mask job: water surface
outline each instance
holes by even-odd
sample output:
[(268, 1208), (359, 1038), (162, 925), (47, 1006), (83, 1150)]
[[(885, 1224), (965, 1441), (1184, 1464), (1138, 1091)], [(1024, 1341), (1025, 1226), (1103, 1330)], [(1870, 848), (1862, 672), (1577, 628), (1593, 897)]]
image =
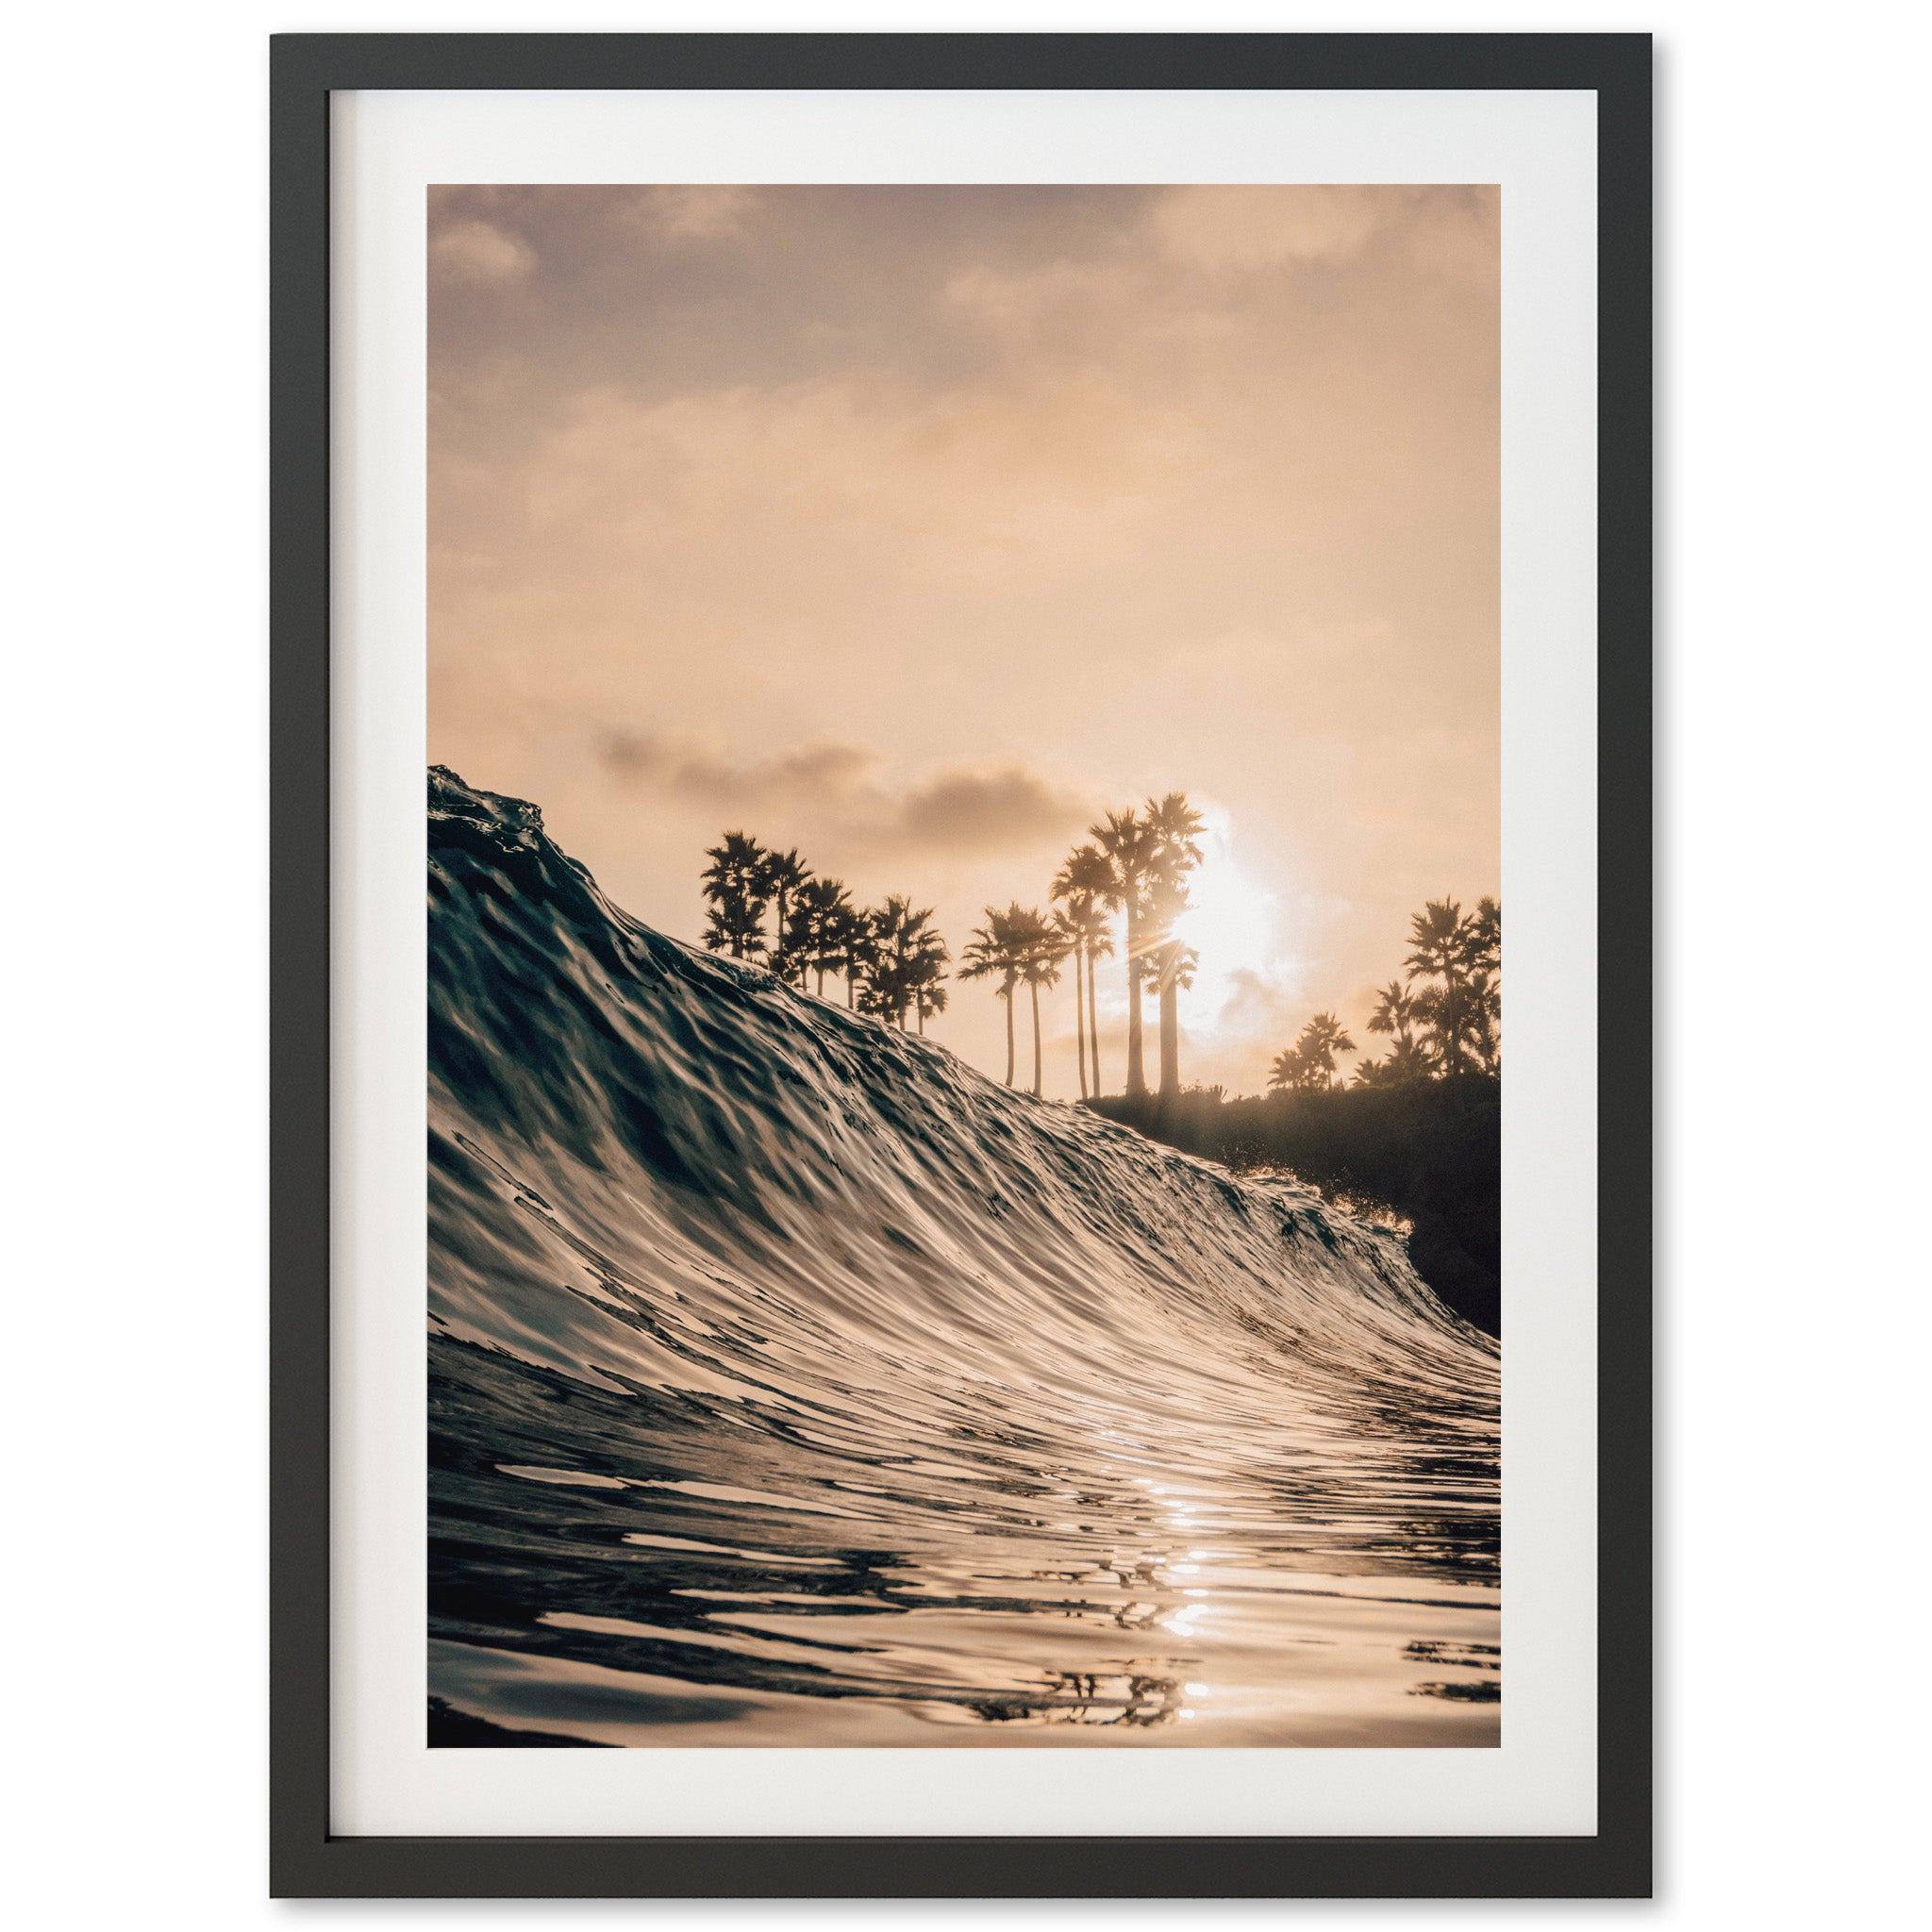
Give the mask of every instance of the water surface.
[(430, 803), (430, 1739), (460, 1745), (1486, 1745), (1499, 1741), (1497, 1349), (1435, 1301), (1391, 1235), (1359, 1224), (1286, 1180), (1241, 1180), (1065, 1105), (1008, 1092), (934, 1046), (680, 945), (625, 918), (545, 836), (535, 809), (432, 773)]

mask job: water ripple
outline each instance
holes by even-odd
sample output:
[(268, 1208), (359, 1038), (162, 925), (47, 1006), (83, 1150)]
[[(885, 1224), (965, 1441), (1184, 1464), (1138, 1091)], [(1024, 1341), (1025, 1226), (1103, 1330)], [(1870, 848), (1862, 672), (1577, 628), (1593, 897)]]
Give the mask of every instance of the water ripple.
[(430, 1424), (432, 1739), (453, 1744), (1489, 1744), (1499, 1738), (1497, 1350), (1431, 1297), (1392, 1236), (1356, 1224), (1286, 1180), (1240, 1181), (1068, 1106), (1008, 1092), (933, 1046), (677, 944), (626, 919), (544, 835), (536, 810), (432, 773), (430, 824)]

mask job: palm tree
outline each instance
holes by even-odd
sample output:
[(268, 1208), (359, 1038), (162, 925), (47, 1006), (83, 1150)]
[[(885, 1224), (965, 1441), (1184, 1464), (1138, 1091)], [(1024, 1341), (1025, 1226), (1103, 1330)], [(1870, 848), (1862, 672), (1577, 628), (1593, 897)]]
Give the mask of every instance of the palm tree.
[(996, 993), (1006, 1004), (1007, 1064), (1005, 1085), (1012, 1087), (1014, 1065), (1013, 993), (1024, 958), (1024, 915), (1016, 901), (1004, 913), (990, 906), (984, 908), (986, 924), (972, 933), (963, 953), (958, 976), (962, 980), (997, 979)]
[(1113, 951), (1105, 905), (1112, 874), (1108, 861), (1095, 845), (1088, 844), (1075, 848), (1055, 876), (1050, 889), (1052, 900), (1062, 907), (1056, 923), (1070, 944), (1074, 958), (1076, 997), (1076, 1029), (1082, 1098), (1088, 1097), (1089, 1043), (1091, 1038), (1093, 1095), (1100, 1093), (1097, 1023), (1093, 995), (1093, 960)]
[(870, 915), (847, 901), (828, 917), (824, 957), (828, 967), (841, 973), (846, 983), (846, 1008), (855, 1010), (858, 991), (868, 973), (875, 954), (873, 926)]
[(785, 956), (798, 966), (801, 981), (808, 969), (815, 974), (815, 992), (822, 996), (825, 973), (841, 965), (844, 919), (855, 911), (848, 891), (841, 881), (826, 878), (811, 878), (797, 888), (785, 928)]
[[(1149, 904), (1150, 951), (1155, 965), (1158, 1001), (1160, 1054), (1160, 1096), (1169, 1101), (1178, 1093), (1178, 991), (1182, 990), (1181, 958), (1188, 949), (1176, 945), (1173, 938), (1174, 924), (1188, 904), (1187, 877), (1201, 860), (1200, 835), (1206, 823), (1182, 792), (1171, 792), (1157, 800), (1147, 801), (1141, 817), (1156, 844), (1149, 865)], [(1188, 954), (1189, 982), (1195, 956)]]
[(1073, 958), (1076, 1006), (1076, 1052), (1080, 1094), (1083, 1101), (1089, 1097), (1086, 1065), (1086, 1031), (1084, 1008), (1083, 945), (1078, 927), (1064, 909), (1057, 909), (1050, 915), (1049, 925), (1057, 942), (1062, 949), (1062, 958)]
[(1042, 1056), (1039, 1004), (1040, 987), (1053, 988), (1060, 978), (1060, 963), (1067, 956), (1068, 946), (1058, 926), (1037, 908), (1028, 908), (1021, 916), (1023, 922), (1016, 934), (1020, 957), (1019, 976), (1029, 989), (1034, 1047), (1033, 1095), (1042, 1095)]
[(860, 997), (861, 1009), (875, 1014), (904, 1031), (906, 1012), (920, 986), (936, 986), (951, 955), (932, 925), (933, 908), (913, 909), (907, 895), (890, 895), (882, 907), (871, 913), (872, 947)]
[(1125, 913), (1128, 1022), (1126, 1092), (1131, 1097), (1145, 1097), (1142, 1017), (1141, 998), (1146, 943), (1146, 875), (1158, 849), (1158, 836), (1133, 810), (1110, 812), (1089, 832), (1108, 863), (1108, 879), (1102, 900), (1110, 909)]
[(1467, 956), (1477, 1018), (1475, 1054), (1482, 1070), (1493, 1077), (1500, 1077), (1501, 977), (1502, 933), (1500, 905), (1494, 897), (1483, 896), (1470, 921), (1471, 931)]
[(1385, 1061), (1391, 1082), (1406, 1082), (1426, 1079), (1430, 1073), (1430, 1059), (1426, 1051), (1419, 1041), (1412, 1040), (1398, 1041)]
[(1095, 962), (1099, 958), (1110, 958), (1115, 950), (1111, 927), (1104, 904), (1096, 902), (1091, 910), (1083, 931), (1086, 964), (1086, 997), (1090, 1058), (1094, 1096), (1098, 1097), (1103, 1091), (1099, 1058)]
[(923, 991), (927, 995), (924, 1009), (935, 1012), (943, 1009), (946, 1000), (941, 986), (951, 959), (950, 950), (930, 922), (934, 914), (931, 908), (913, 914), (903, 953), (905, 984), (915, 1001)]
[(904, 955), (902, 979), (916, 1014), (919, 1034), (924, 1035), (926, 1017), (944, 1011), (949, 998), (941, 983), (951, 954), (937, 933), (924, 927), (924, 921), (931, 916), (929, 912), (919, 916), (920, 924), (915, 927)]
[(1494, 897), (1486, 895), (1479, 899), (1474, 912), (1470, 919), (1470, 963), (1473, 970), (1500, 973), (1502, 932), (1500, 903)]
[(1426, 1080), (1432, 1072), (1430, 1057), (1421, 1043), (1411, 1037), (1398, 1040), (1383, 1060), (1360, 1062), (1356, 1071), (1356, 1084), (1371, 1086), (1397, 1086)]
[(761, 958), (767, 949), (762, 920), (770, 898), (766, 870), (769, 854), (757, 840), (738, 831), (724, 833), (722, 844), (706, 852), (711, 863), (701, 875), (702, 890), (710, 906), (704, 941), (707, 948), (739, 958)]
[(1398, 1048), (1412, 1044), (1412, 1025), (1415, 1016), (1415, 1001), (1402, 981), (1392, 980), (1376, 990), (1376, 1006), (1367, 1024), (1368, 1031), (1392, 1037)]
[(1471, 1050), (1480, 1071), (1491, 1077), (1500, 1077), (1500, 984), (1487, 974), (1477, 973), (1469, 981), (1472, 1011)]
[(1412, 987), (1418, 979), (1424, 983), (1411, 996), (1411, 1012), (1424, 1025), (1427, 1049), (1446, 1078), (1457, 1079), (1465, 1073), (1467, 1057), (1482, 1041), (1482, 1012), (1473, 981), (1473, 957), (1479, 957), (1485, 941), (1476, 920), (1464, 917), (1457, 901), (1447, 899), (1427, 903), (1423, 912), (1412, 916), (1410, 937), (1411, 950), (1405, 961)]
[(1324, 1012), (1315, 1015), (1303, 1028), (1293, 1046), (1277, 1056), (1272, 1066), (1269, 1085), (1272, 1090), (1325, 1091), (1333, 1084), (1337, 1054), (1357, 1052), (1356, 1044), (1333, 1013)]
[(1333, 1013), (1324, 1011), (1314, 1016), (1303, 1030), (1298, 1040), (1311, 1060), (1320, 1066), (1324, 1074), (1331, 1075), (1335, 1073), (1335, 1058), (1338, 1054), (1352, 1054), (1357, 1051), (1356, 1043)]
[(1149, 955), (1159, 997), (1161, 1076), (1159, 1093), (1163, 1100), (1174, 1098), (1179, 1092), (1177, 1005), (1179, 991), (1191, 990), (1199, 958), (1197, 949), (1171, 937), (1155, 945)]
[(763, 882), (765, 891), (775, 910), (774, 971), (781, 977), (789, 980), (796, 974), (799, 984), (803, 984), (804, 961), (792, 956), (787, 944), (791, 896), (813, 877), (795, 848), (783, 852), (768, 851), (763, 859)]

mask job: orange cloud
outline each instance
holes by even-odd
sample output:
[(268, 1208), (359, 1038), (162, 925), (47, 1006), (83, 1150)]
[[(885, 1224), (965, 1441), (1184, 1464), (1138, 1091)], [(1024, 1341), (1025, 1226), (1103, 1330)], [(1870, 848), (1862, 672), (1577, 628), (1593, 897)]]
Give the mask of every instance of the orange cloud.
[(820, 742), (764, 758), (737, 762), (697, 744), (643, 732), (617, 730), (605, 734), (598, 748), (605, 764), (625, 784), (646, 786), (724, 817), (775, 811), (789, 826), (804, 824), (850, 849), (905, 856), (997, 851), (1074, 833), (1091, 814), (1091, 805), (1017, 765), (939, 769), (897, 789), (883, 777), (886, 762), (878, 754), (854, 743)]

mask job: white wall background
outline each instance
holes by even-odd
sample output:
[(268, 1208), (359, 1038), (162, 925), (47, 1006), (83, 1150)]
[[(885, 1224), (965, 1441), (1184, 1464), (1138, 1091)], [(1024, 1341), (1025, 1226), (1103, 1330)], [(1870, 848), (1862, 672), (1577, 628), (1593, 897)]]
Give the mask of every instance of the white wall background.
[[(1429, 1907), (1458, 1921), (1653, 1912), (1674, 1924), (1898, 1924), (1922, 1902), (1907, 1847), (1924, 1830), (1926, 220), (1923, 12), (1846, 0), (1832, 8), (1660, 1), (1388, 11), (1117, 1), (407, 8), (202, 1), (38, 8), (11, 30), (5, 115), (7, 945), (0, 950), (9, 1846), (4, 1885), (21, 1924), (556, 1923), (636, 1909), (594, 1905), (275, 1907), (265, 1899), (266, 34), (276, 27), (1649, 26), (1659, 34), (1660, 1907)], [(897, 1922), (907, 1907), (672, 1907), (656, 1923)], [(1299, 1912), (1301, 1924), (1384, 1924), (1419, 1908), (1338, 1904)], [(1153, 1904), (1132, 1913), (1161, 1925), (1280, 1909)], [(1114, 1921), (1124, 1908), (1038, 1907), (1006, 1922)]]

